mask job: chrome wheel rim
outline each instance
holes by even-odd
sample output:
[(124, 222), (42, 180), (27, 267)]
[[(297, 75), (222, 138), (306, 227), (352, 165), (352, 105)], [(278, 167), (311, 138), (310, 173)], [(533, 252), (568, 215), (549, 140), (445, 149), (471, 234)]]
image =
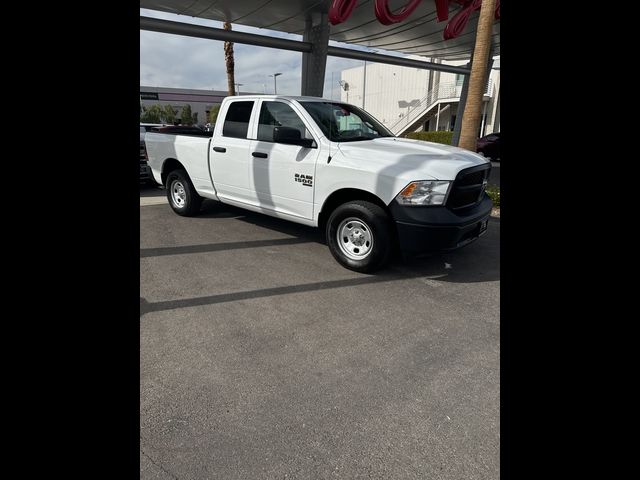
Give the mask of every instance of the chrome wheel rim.
[(186, 203), (186, 194), (184, 186), (181, 182), (176, 180), (177, 181), (172, 182), (171, 187), (171, 197), (174, 204), (175, 205), (180, 208), (184, 207)]
[(336, 232), (336, 239), (341, 252), (347, 257), (354, 260), (363, 260), (371, 253), (374, 242), (373, 234), (369, 226), (363, 221), (354, 217), (350, 217), (343, 220), (339, 225)]

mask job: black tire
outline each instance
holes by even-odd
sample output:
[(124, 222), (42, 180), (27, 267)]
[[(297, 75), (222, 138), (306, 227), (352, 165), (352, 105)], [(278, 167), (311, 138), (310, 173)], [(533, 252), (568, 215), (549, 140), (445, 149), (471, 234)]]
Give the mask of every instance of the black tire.
[[(193, 216), (199, 213), (201, 204), (203, 199), (197, 193), (186, 171), (182, 169), (177, 169), (168, 174), (166, 184), (167, 196), (169, 204), (176, 214), (183, 216)], [(182, 198), (182, 204), (178, 203), (174, 199), (174, 190), (176, 190), (176, 198)]]
[[(338, 262), (348, 269), (363, 273), (371, 273), (383, 267), (388, 262), (393, 245), (393, 239), (390, 220), (386, 212), (379, 206), (370, 202), (358, 200), (349, 202), (341, 205), (334, 210), (330, 216), (326, 228), (326, 239), (331, 253)], [(343, 236), (344, 241), (341, 246), (338, 239), (338, 231), (352, 230), (356, 237)], [(346, 252), (351, 246), (356, 252), (350, 251), (351, 258)], [(367, 252), (360, 252), (359, 248), (366, 249), (370, 246)], [(371, 239), (370, 245), (366, 242)], [(353, 258), (359, 256), (362, 258)]]

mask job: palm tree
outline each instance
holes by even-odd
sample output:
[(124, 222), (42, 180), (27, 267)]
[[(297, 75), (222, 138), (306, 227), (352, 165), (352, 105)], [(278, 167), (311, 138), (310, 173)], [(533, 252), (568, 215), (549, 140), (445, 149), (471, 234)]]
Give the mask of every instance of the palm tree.
[[(230, 96), (235, 95), (235, 77), (234, 70), (235, 64), (234, 59), (233, 42), (225, 41), (224, 44), (224, 51), (226, 68), (228, 84), (228, 92)], [(228, 22), (224, 22), (223, 29), (231, 31), (233, 26)]]
[(480, 126), (483, 95), (485, 86), (487, 68), (492, 42), (492, 32), (496, 0), (482, 0), (477, 27), (476, 39), (473, 56), (466, 103), (462, 118), (459, 142), (457, 146), (476, 152), (477, 134)]

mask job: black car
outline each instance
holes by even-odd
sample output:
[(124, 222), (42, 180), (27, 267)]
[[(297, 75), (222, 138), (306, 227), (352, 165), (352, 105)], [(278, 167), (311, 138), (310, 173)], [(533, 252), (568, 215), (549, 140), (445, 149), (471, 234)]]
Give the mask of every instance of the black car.
[(501, 151), (500, 132), (496, 132), (482, 137), (477, 140), (477, 152), (482, 154), (492, 160), (499, 160), (501, 155)]

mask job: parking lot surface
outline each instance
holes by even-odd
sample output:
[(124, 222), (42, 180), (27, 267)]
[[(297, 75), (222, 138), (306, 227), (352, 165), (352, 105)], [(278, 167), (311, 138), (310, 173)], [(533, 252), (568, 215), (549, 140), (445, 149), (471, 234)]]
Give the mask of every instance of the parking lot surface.
[(491, 219), (487, 235), (457, 252), (404, 261), (396, 259), (387, 270), (371, 276), (343, 269), (333, 258), (317, 230), (205, 200), (200, 217), (177, 217), (163, 199), (161, 190), (141, 187), (140, 228), (140, 458), (142, 479), (203, 478), (238, 479), (305, 478), (499, 479), (499, 268), (500, 219)]

